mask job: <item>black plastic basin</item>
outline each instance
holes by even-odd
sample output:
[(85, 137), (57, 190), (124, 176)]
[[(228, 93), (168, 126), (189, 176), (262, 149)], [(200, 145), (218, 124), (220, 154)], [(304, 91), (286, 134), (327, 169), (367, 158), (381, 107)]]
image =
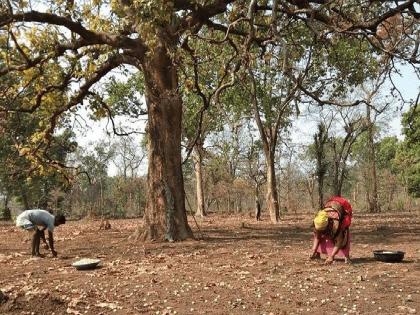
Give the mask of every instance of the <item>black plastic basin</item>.
[(405, 253), (405, 252), (400, 251), (380, 250), (376, 250), (374, 251), (373, 251), (375, 259), (380, 261), (387, 262), (400, 262), (403, 260)]

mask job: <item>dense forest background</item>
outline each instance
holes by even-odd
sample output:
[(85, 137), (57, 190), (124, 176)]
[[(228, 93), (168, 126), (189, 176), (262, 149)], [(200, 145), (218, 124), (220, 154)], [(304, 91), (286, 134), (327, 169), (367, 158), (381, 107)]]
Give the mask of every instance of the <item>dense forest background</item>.
[[(341, 109), (322, 109), (318, 125), (305, 133), (312, 133), (312, 139), (308, 138), (309, 144), (293, 143), (290, 133), (294, 126), (292, 118), (276, 149), (275, 164), (281, 214), (311, 212), (316, 210), (320, 203), (320, 190), (324, 199), (337, 193), (337, 176), (342, 180), (342, 195), (348, 198), (357, 212), (413, 211), (418, 210), (420, 176), (418, 166), (418, 145), (420, 122), (418, 107), (413, 107), (403, 114), (402, 125), (403, 137), (387, 136), (387, 126), (384, 120), (373, 123), (374, 141), (374, 156), (373, 161), (376, 172), (372, 178), (372, 165), (369, 161), (368, 130), (362, 108)], [(61, 144), (54, 148), (54, 153), (62, 162), (82, 166), (83, 172), (70, 179), (60, 178), (56, 173), (27, 177), (14, 174), (10, 180), (9, 173), (27, 164), (25, 158), (15, 154), (12, 158), (5, 149), (6, 139), (2, 139), (2, 164), (10, 168), (3, 167), (1, 186), (2, 196), (1, 213), (6, 220), (10, 215), (5, 209), (15, 214), (23, 209), (36, 208), (47, 208), (63, 212), (74, 218), (91, 217), (109, 217), (118, 218), (142, 216), (146, 202), (146, 179), (147, 149), (141, 136), (111, 136), (105, 139), (78, 145), (76, 135), (66, 130), (57, 137)], [(209, 134), (200, 151), (201, 158), (205, 213), (238, 213), (254, 216), (257, 199), (264, 213), (266, 205), (265, 200), (266, 168), (261, 144), (252, 119), (248, 117), (238, 117), (232, 122), (227, 115), (217, 117), (223, 120), (219, 129)], [(197, 178), (194, 165), (194, 159), (191, 155), (183, 165), (188, 212), (194, 215), (197, 211)], [(376, 182), (377, 208), (369, 208), (372, 182)], [(317, 147), (320, 137), (325, 140), (321, 161), (317, 160)], [(360, 124), (359, 129), (351, 130), (351, 124), (356, 118)], [(323, 177), (322, 190), (319, 185), (319, 176)]]

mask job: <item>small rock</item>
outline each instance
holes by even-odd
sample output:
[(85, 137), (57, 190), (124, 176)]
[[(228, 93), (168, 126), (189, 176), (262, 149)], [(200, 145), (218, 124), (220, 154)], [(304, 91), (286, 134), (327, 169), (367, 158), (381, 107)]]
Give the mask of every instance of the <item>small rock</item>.
[(77, 315), (82, 315), (80, 312), (69, 307), (66, 309), (66, 313), (68, 314)]
[(5, 303), (8, 299), (8, 295), (7, 297), (1, 290), (0, 292), (0, 304), (1, 304)]
[(410, 314), (414, 314), (416, 313), (416, 309), (406, 306), (398, 306), (398, 309), (403, 312), (406, 313)]
[(360, 281), (358, 282), (364, 281), (364, 279), (362, 275), (358, 275), (357, 277), (357, 281)]
[(412, 296), (411, 295), (407, 295), (407, 297), (405, 299), (406, 302), (413, 302)]

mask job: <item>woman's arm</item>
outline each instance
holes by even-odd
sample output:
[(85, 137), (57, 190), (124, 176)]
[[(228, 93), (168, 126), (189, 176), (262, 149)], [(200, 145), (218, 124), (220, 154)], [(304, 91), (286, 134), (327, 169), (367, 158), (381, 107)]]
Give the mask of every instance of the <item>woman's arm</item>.
[(320, 242), (320, 236), (319, 232), (315, 231), (314, 233), (314, 237), (312, 249), (312, 253), (310, 257), (311, 259), (316, 258), (318, 257), (317, 252)]
[(325, 263), (328, 264), (332, 263), (334, 260), (335, 255), (337, 254), (340, 249), (344, 247), (346, 243), (345, 240), (345, 232), (341, 230), (338, 234), (334, 240), (334, 243), (335, 245), (331, 254), (326, 260)]

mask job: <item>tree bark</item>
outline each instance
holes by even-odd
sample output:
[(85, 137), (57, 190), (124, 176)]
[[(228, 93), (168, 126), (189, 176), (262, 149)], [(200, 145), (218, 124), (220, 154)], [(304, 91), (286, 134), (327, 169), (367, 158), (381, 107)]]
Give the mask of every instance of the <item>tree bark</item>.
[(332, 183), (333, 187), (334, 195), (339, 196), (341, 195), (341, 187), (339, 187), (339, 183), (340, 165), (340, 159), (341, 157), (337, 154), (336, 149), (336, 143), (333, 144), (334, 148), (334, 152), (333, 171), (333, 179)]
[(312, 176), (306, 180), (305, 183), (310, 200), (311, 206), (314, 211), (316, 208), (314, 198), (314, 193), (315, 181), (313, 176)]
[(257, 221), (261, 220), (261, 206), (259, 196), (259, 185), (257, 181), (256, 180), (255, 189), (255, 217)]
[(260, 114), (260, 110), (258, 104), (256, 84), (255, 77), (251, 69), (247, 69), (251, 79), (252, 102), (256, 124), (257, 124), (261, 140), (263, 144), (265, 159), (266, 159), (267, 175), (267, 194), (266, 199), (271, 221), (274, 223), (279, 223), (279, 213), (278, 195), (275, 170), (275, 150), (282, 119), (291, 98), (292, 94), (290, 94), (283, 103), (277, 114), (277, 118), (274, 125), (265, 127)]
[(171, 241), (182, 240), (193, 237), (191, 229), (188, 225), (185, 206), (185, 195), (181, 161), (181, 134), (182, 112), (182, 101), (178, 91), (178, 82), (176, 69), (165, 47), (161, 46), (150, 52), (143, 65), (146, 87), (146, 101), (148, 109), (148, 124), (147, 128), (148, 150), (148, 193), (144, 219), (144, 229), (140, 237), (145, 240)]
[(194, 166), (196, 181), (196, 189), (197, 205), (196, 216), (198, 216), (202, 217), (206, 216), (204, 197), (203, 181), (202, 164), (202, 155), (200, 151), (200, 149), (195, 146), (194, 149), (194, 153), (193, 157), (194, 161)]
[(268, 211), (269, 209), (270, 218), (273, 223), (279, 223), (279, 210), (278, 197), (276, 180), (274, 162), (274, 150), (266, 155), (267, 171), (267, 196), (266, 196)]
[(378, 202), (378, 188), (376, 168), (375, 150), (374, 143), (374, 136), (373, 123), (371, 119), (371, 111), (369, 106), (366, 106), (366, 110), (368, 123), (367, 156), (367, 175), (367, 195), (368, 211), (373, 213), (376, 212), (380, 212), (380, 208)]
[(357, 127), (358, 121), (349, 121), (344, 128), (346, 135), (342, 141), (334, 137), (330, 140), (333, 151), (333, 184), (334, 194), (341, 197), (344, 180), (347, 170), (346, 164), (351, 151), (351, 149), (356, 140), (361, 134), (363, 132), (363, 128)]
[(319, 177), (318, 180), (318, 206), (321, 210), (323, 208), (324, 202), (324, 183), (324, 177)]
[(10, 196), (8, 191), (2, 194), (4, 194), (4, 207), (2, 213), (0, 211), (0, 219), (5, 220), (11, 220), (11, 211), (9, 207), (9, 200)]
[(324, 124), (318, 124), (318, 132), (314, 136), (314, 141), (316, 153), (316, 171), (318, 187), (318, 205), (321, 210), (324, 204), (324, 180), (326, 172), (327, 165), (325, 159), (325, 145), (328, 140), (328, 131)]

